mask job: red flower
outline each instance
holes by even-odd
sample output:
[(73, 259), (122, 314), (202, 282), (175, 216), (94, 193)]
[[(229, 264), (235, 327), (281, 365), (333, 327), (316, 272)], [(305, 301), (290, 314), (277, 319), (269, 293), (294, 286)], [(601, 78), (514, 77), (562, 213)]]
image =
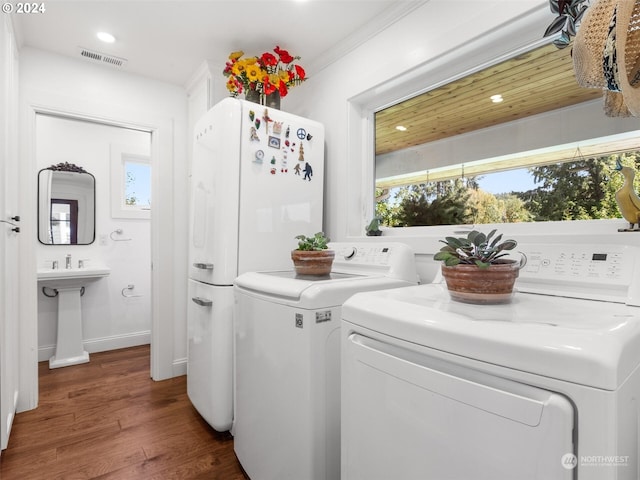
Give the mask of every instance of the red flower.
[(279, 46), (275, 46), (274, 50), (279, 56), (281, 61), (286, 64), (291, 63), (294, 59), (294, 57), (290, 55), (288, 51), (282, 49), (281, 50)]
[(302, 66), (296, 65), (294, 65), (294, 67), (298, 76), (300, 80), (304, 80), (306, 75), (306, 73)]
[(269, 81), (269, 77), (265, 76), (263, 80), (263, 92), (266, 96), (276, 91), (276, 86), (275, 86)]
[(286, 84), (286, 83), (281, 81), (279, 84), (279, 92), (281, 97), (285, 97), (287, 95), (288, 91)]
[(278, 62), (277, 58), (272, 54), (268, 52), (266, 52), (262, 54), (261, 58), (261, 62), (265, 67), (268, 66), (276, 66)]

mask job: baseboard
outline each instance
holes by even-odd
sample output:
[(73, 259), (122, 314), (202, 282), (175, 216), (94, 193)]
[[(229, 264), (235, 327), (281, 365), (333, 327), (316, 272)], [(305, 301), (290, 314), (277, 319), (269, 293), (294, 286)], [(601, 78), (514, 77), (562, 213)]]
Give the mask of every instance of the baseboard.
[[(83, 344), (85, 349), (89, 353), (95, 353), (148, 344), (151, 342), (151, 331), (142, 331), (127, 334), (84, 340)], [(46, 346), (39, 346), (38, 351), (38, 362), (46, 361), (55, 354), (55, 345), (48, 345)], [(186, 365), (185, 370), (186, 373)]]
[(178, 359), (174, 360), (172, 365), (173, 369), (173, 376), (175, 377), (185, 375), (187, 374), (187, 358), (181, 358), (183, 359)]

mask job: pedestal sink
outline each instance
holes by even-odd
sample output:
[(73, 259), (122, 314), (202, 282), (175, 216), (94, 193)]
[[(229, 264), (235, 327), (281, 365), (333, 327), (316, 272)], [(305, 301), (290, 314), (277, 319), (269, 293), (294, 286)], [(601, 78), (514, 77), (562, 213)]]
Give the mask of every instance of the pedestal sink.
[(84, 350), (82, 338), (81, 291), (86, 284), (110, 275), (110, 268), (102, 266), (89, 266), (81, 268), (61, 269), (38, 269), (38, 282), (41, 287), (46, 287), (56, 291), (58, 299), (58, 315), (56, 354), (49, 359), (49, 368), (56, 368), (89, 362), (89, 354)]

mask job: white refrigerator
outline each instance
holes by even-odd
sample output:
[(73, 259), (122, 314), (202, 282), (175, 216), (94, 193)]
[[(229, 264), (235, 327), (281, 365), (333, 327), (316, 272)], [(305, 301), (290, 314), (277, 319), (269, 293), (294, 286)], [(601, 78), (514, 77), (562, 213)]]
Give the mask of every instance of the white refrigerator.
[(322, 230), (324, 151), (324, 127), (319, 123), (284, 112), (234, 98), (227, 98), (210, 109), (195, 125), (191, 185), (190, 230), (189, 252), (188, 355), (187, 391), (191, 402), (206, 421), (217, 431), (230, 430), (233, 418), (233, 317), (234, 305), (233, 282), (237, 276), (247, 271), (288, 270), (292, 268), (290, 252), (297, 244), (294, 237), (299, 234), (309, 235)]

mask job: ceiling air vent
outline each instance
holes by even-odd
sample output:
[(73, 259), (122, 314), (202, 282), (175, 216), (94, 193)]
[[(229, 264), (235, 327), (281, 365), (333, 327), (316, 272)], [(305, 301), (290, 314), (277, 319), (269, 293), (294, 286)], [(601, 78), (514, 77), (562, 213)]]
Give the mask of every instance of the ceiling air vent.
[(80, 56), (86, 59), (97, 62), (108, 64), (117, 67), (122, 67), (126, 65), (127, 61), (126, 59), (121, 58), (105, 54), (87, 49), (82, 47), (78, 47), (78, 49)]

